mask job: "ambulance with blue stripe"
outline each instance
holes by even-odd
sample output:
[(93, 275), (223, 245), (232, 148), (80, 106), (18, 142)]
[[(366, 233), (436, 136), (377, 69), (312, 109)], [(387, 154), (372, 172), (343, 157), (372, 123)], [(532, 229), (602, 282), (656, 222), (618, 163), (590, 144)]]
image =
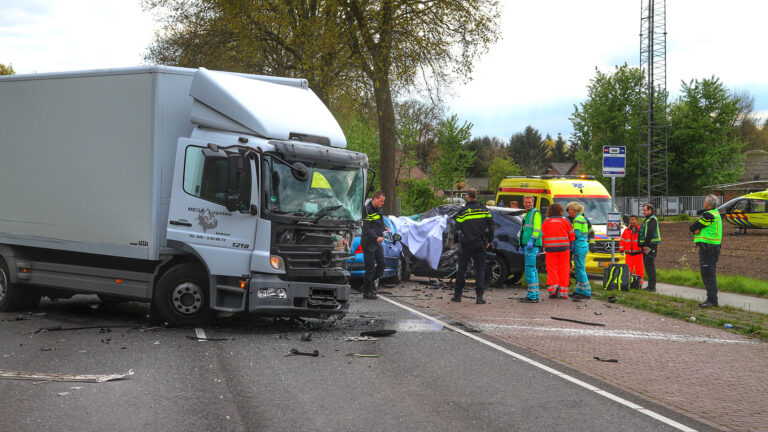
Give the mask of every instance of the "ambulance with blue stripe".
[(764, 191), (748, 194), (731, 200), (722, 205), (718, 209), (722, 215), (722, 219), (734, 226), (745, 231), (748, 229), (768, 228), (768, 188)]
[(611, 249), (615, 248), (615, 263), (624, 264), (624, 257), (618, 253), (619, 244), (618, 240), (612, 243), (606, 234), (606, 218), (608, 212), (618, 212), (613, 205), (610, 194), (603, 185), (592, 176), (560, 175), (543, 175), (539, 176), (509, 176), (502, 180), (497, 190), (496, 200), (497, 206), (509, 207), (511, 201), (516, 201), (519, 207), (523, 209), (523, 197), (527, 195), (533, 196), (535, 200), (534, 204), (545, 217), (548, 205), (556, 202), (565, 208), (572, 201), (578, 202), (584, 206), (584, 213), (592, 226), (595, 233), (595, 244), (594, 251), (587, 254), (585, 266), (588, 273), (602, 274), (604, 269), (611, 265)]

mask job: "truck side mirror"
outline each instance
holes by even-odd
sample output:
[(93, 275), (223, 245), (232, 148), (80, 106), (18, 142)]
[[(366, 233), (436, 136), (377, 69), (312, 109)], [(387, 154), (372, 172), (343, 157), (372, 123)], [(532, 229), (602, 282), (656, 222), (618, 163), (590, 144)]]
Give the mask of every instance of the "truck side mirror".
[(241, 181), (243, 173), (243, 169), (244, 161), (242, 155), (237, 153), (228, 155), (227, 182), (226, 207), (230, 211), (236, 211), (240, 209), (241, 193)]

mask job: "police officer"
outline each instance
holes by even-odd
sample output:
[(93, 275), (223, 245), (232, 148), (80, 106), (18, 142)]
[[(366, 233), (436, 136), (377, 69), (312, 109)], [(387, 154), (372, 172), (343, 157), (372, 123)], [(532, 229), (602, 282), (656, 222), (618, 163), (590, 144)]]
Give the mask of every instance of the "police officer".
[(526, 212), (524, 219), (522, 232), (519, 238), (520, 253), (524, 255), (525, 273), (527, 284), (527, 293), (525, 297), (520, 298), (520, 302), (527, 303), (538, 303), (539, 299), (539, 287), (538, 272), (536, 266), (536, 261), (538, 253), (542, 245), (541, 233), (542, 219), (541, 213), (534, 205), (534, 197), (530, 195), (523, 197), (523, 202)]
[(705, 211), (696, 222), (695, 222), (688, 228), (694, 235), (694, 241), (699, 250), (700, 266), (701, 277), (706, 288), (707, 296), (706, 301), (698, 305), (701, 307), (718, 307), (716, 269), (716, 264), (719, 258), (722, 238), (722, 221), (720, 213), (716, 208), (719, 199), (713, 195), (707, 195), (704, 201)]
[(469, 188), (466, 195), (467, 204), (460, 209), (456, 217), (456, 227), (461, 247), (455, 285), (454, 295), (450, 301), (460, 302), (465, 282), (465, 276), (469, 260), (473, 258), (475, 269), (476, 295), (476, 304), (486, 304), (483, 296), (484, 292), (486, 261), (486, 250), (493, 239), (494, 231), (494, 224), (491, 216), (486, 207), (477, 202), (477, 189)]
[(381, 211), (385, 201), (385, 195), (381, 190), (374, 192), (372, 199), (366, 204), (364, 209), (363, 226), (361, 238), (365, 267), (363, 294), (363, 299), (377, 299), (374, 287), (375, 280), (379, 279), (383, 272), (385, 267), (385, 262), (382, 245), (383, 239), (383, 233), (386, 229)]
[(661, 243), (661, 238), (658, 221), (654, 213), (654, 206), (650, 203), (643, 205), (643, 212), (645, 219), (642, 224), (638, 235), (638, 242), (643, 251), (643, 261), (648, 281), (648, 286), (643, 290), (654, 292), (656, 291), (656, 276), (655, 259), (658, 249), (658, 244)]

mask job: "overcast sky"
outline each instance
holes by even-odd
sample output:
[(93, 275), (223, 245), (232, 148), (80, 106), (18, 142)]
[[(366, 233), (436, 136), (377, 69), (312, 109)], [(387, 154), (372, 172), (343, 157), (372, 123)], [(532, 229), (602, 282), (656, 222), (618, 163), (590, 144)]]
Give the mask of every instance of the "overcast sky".
[[(448, 110), (473, 123), (473, 136), (489, 135), (507, 138), (531, 124), (543, 134), (571, 136), (572, 128), (568, 118), (573, 112), (573, 106), (585, 100), (589, 81), (595, 74), (595, 67), (607, 73), (622, 63), (638, 66), (641, 0), (542, 0), (536, 1), (500, 0), (503, 6), (502, 39), (477, 62), (471, 83), (455, 87), (453, 96), (448, 98)], [(0, 63), (12, 65), (18, 74), (132, 66), (139, 65), (157, 27), (150, 16), (141, 10), (139, 0), (1, 0), (0, 5)], [(768, 57), (764, 54), (768, 35), (765, 30), (768, 0), (737, 0), (730, 2), (707, 0), (668, 0), (667, 5), (667, 86), (675, 98), (682, 81), (718, 76), (731, 90), (746, 90), (754, 96), (759, 116), (768, 117)]]

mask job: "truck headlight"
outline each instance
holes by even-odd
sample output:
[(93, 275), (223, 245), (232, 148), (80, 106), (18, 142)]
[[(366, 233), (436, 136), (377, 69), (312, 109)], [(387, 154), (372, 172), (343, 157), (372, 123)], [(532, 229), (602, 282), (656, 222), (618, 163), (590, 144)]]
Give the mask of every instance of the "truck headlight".
[(266, 298), (285, 299), (287, 296), (285, 289), (281, 288), (266, 288), (264, 289), (259, 289), (257, 293), (257, 298)]
[(281, 257), (277, 255), (271, 255), (270, 258), (270, 263), (272, 268), (274, 269), (281, 270), (285, 270), (285, 266), (282, 257)]

